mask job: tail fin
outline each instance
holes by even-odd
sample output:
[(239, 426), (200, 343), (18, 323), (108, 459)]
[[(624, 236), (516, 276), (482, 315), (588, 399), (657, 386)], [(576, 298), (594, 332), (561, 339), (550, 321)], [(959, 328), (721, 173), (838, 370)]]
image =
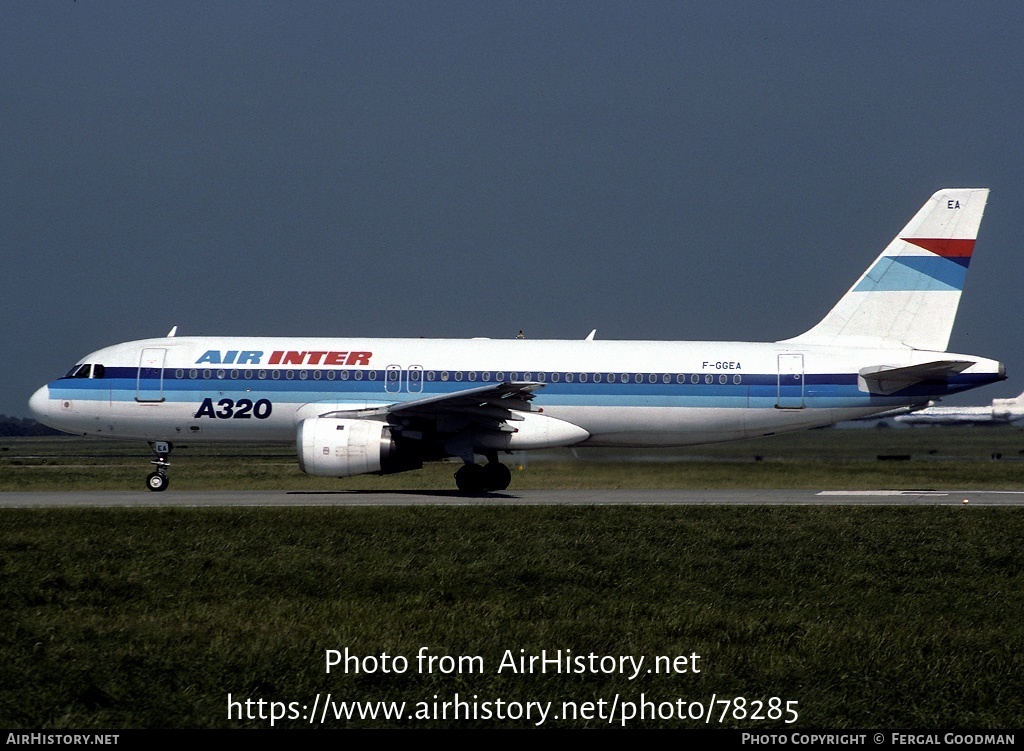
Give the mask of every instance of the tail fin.
[(1024, 415), (1024, 392), (1016, 397), (1001, 399), (993, 399), (992, 404), (992, 414), (995, 419), (1013, 422), (1019, 421)]
[(946, 351), (965, 278), (989, 191), (985, 189), (944, 189), (935, 193), (823, 320), (807, 332), (785, 342), (796, 344), (845, 344), (853, 346), (899, 346), (923, 350)]
[(1024, 393), (1021, 393), (1020, 395), (1006, 399), (994, 399), (992, 403), (1003, 402), (1018, 409), (1020, 411), (1024, 411)]

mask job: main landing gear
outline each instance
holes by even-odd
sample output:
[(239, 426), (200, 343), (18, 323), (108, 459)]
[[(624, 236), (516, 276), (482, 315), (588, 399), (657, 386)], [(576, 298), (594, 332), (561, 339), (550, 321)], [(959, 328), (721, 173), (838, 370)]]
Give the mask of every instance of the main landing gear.
[(167, 488), (169, 481), (167, 474), (168, 469), (170, 466), (169, 457), (172, 447), (172, 443), (162, 441), (148, 442), (151, 448), (158, 458), (150, 462), (156, 466), (156, 470), (148, 475), (145, 483), (150, 491), (162, 491)]
[(508, 467), (494, 459), (483, 465), (472, 463), (466, 463), (454, 474), (456, 483), (460, 491), (473, 493), (499, 491), (507, 489), (511, 481), (511, 473)]

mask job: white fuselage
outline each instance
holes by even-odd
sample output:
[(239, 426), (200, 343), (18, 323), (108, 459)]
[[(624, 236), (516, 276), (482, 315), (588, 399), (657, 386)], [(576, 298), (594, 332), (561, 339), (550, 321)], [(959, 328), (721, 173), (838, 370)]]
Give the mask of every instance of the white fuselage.
[[(171, 337), (118, 344), (87, 355), (72, 373), (43, 387), (32, 397), (31, 408), (41, 422), (74, 434), (165, 441), (293, 441), (300, 421), (334, 411), (393, 404), (503, 382), (538, 382), (530, 410), (579, 426), (589, 435), (580, 446), (668, 446), (716, 442), (820, 426), (913, 405), (1003, 379), (1002, 364), (989, 359), (900, 348), (855, 348), (783, 343), (622, 341), (264, 338), (242, 337)], [(903, 368), (938, 360), (959, 360), (973, 363), (951, 380), (921, 383), (890, 394), (869, 393), (859, 373), (872, 367)]]

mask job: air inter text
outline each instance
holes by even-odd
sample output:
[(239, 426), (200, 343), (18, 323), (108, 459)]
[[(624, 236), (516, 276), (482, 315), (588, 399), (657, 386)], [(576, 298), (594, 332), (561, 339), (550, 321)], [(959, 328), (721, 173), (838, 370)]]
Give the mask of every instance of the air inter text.
[(227, 350), (208, 350), (197, 360), (195, 364), (274, 365), (305, 365), (338, 366), (369, 365), (373, 352), (356, 351), (272, 351), (264, 362), (264, 351)]

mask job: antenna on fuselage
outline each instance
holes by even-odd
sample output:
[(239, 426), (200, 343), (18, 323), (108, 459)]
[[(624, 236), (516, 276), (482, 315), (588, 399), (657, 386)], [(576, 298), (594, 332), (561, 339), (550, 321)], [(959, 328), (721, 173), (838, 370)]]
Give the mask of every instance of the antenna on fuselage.
[(177, 329), (177, 327), (175, 324), (165, 337), (167, 338), (171, 338), (175, 337)]

